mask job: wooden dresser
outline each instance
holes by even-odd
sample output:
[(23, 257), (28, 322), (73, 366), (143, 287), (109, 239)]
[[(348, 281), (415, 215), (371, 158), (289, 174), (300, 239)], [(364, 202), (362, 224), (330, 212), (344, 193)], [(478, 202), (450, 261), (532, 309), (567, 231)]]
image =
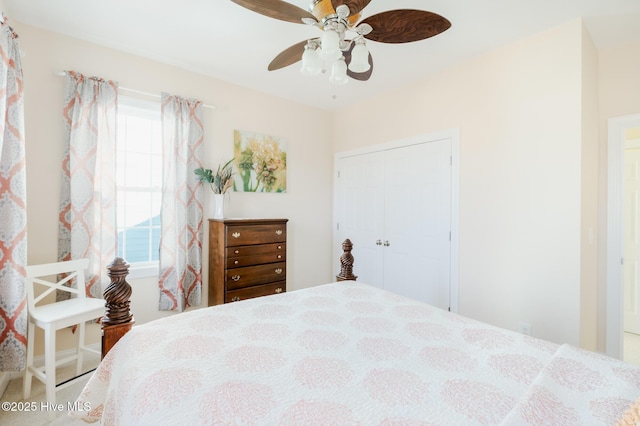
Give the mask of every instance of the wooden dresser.
[(286, 255), (287, 219), (209, 219), (209, 265), (208, 306), (278, 293), (286, 291)]

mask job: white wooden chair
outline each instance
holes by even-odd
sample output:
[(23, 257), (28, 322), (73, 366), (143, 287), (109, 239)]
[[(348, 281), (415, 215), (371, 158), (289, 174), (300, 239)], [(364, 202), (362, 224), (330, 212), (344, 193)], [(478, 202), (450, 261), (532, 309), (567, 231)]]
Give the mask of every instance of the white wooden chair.
[[(28, 335), (27, 340), (27, 364), (25, 369), (23, 389), (24, 399), (28, 401), (31, 391), (32, 377), (36, 377), (45, 384), (47, 401), (52, 404), (56, 403), (56, 387), (60, 389), (74, 382), (71, 381), (56, 386), (56, 367), (76, 360), (76, 377), (81, 374), (84, 350), (100, 354), (100, 351), (86, 347), (84, 343), (85, 327), (85, 322), (99, 318), (104, 315), (105, 303), (103, 299), (85, 297), (85, 272), (89, 263), (88, 258), (69, 261), (27, 266)], [(77, 324), (78, 343), (76, 353), (63, 359), (56, 360), (56, 331)], [(45, 364), (41, 368), (33, 365), (35, 326), (43, 328), (45, 340), (44, 350), (45, 356)], [(46, 296), (58, 290), (66, 291), (72, 293), (72, 298), (58, 302), (46, 303), (41, 303)], [(45, 290), (36, 297), (35, 285), (45, 286)], [(73, 279), (76, 283), (76, 288), (64, 286)]]

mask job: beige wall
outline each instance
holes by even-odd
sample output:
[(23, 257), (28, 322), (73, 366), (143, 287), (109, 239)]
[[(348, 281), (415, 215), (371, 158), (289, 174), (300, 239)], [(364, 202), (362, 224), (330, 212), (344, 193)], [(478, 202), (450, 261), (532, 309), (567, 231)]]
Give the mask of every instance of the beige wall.
[(581, 20), (576, 20), (429, 77), (418, 83), (348, 108), (336, 115), (334, 132), (335, 150), (339, 152), (450, 128), (460, 128), (459, 308), (462, 314), (513, 330), (517, 329), (519, 321), (531, 324), (533, 335), (555, 341), (580, 345), (580, 303), (582, 99), (583, 89), (581, 78), (583, 33)]
[[(233, 156), (233, 129), (239, 129), (273, 134), (286, 138), (288, 145), (288, 192), (284, 194), (253, 194), (231, 193), (227, 214), (232, 217), (286, 217), (290, 219), (288, 226), (288, 282), (291, 290), (331, 281), (333, 267), (331, 234), (332, 178), (333, 151), (329, 129), (317, 126), (317, 122), (330, 122), (331, 116), (328, 112), (303, 106), (173, 67), (94, 45), (25, 25), (16, 25), (22, 49), (26, 54), (23, 60), (25, 88), (25, 108), (28, 214), (28, 260), (30, 264), (56, 261), (60, 170), (63, 150), (61, 110), (62, 106), (63, 78), (54, 75), (54, 71), (69, 69), (118, 81), (121, 86), (158, 94), (162, 91), (186, 97), (193, 97), (215, 106), (216, 110), (204, 109), (205, 135), (205, 164), (211, 167)], [(158, 294), (155, 280), (150, 279), (129, 280), (133, 288), (132, 309), (138, 324), (166, 315), (157, 311)], [(212, 213), (211, 193), (206, 191), (208, 198), (206, 216)], [(207, 278), (207, 249), (205, 245), (203, 278)], [(205, 306), (208, 292), (205, 285), (203, 296)]]
[(612, 48), (604, 49), (599, 52), (599, 104), (601, 125), (600, 126), (600, 142), (606, 142), (607, 129), (606, 122), (609, 118), (635, 114), (640, 113), (640, 80), (639, 76), (640, 64), (640, 41), (636, 41)]
[(582, 162), (581, 189), (581, 256), (580, 343), (582, 347), (591, 350), (597, 350), (598, 292), (598, 247), (597, 243), (598, 211), (598, 84), (598, 56), (597, 51), (587, 30), (583, 26), (582, 35), (582, 55), (581, 74), (582, 96), (582, 128), (581, 133), (582, 143), (581, 158)]

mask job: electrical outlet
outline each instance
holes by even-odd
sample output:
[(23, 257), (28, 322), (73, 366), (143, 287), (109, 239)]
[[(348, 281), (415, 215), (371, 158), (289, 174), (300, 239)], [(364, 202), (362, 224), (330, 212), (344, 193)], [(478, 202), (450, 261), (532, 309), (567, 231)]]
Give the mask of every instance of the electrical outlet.
[(521, 322), (520, 322), (518, 326), (518, 330), (521, 334), (525, 334), (526, 335), (531, 336), (531, 325), (527, 323)]

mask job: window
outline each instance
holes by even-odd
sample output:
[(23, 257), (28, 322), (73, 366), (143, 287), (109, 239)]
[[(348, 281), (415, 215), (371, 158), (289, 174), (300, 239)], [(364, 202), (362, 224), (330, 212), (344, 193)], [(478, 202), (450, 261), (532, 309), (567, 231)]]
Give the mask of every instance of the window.
[(118, 256), (123, 258), (131, 265), (129, 278), (157, 275), (159, 255), (162, 174), (162, 153), (160, 104), (121, 96), (119, 99), (117, 121), (117, 163), (116, 167), (117, 195), (117, 218)]

